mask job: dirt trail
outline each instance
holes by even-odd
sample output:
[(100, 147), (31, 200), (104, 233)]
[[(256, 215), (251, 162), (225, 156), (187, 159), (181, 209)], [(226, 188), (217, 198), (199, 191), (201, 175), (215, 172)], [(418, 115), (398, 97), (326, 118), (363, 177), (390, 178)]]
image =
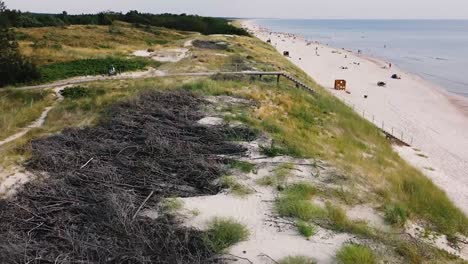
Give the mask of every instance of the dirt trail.
[(62, 80), (47, 84), (31, 86), (27, 86), (16, 88), (20, 90), (37, 89), (44, 89), (57, 87), (62, 86), (77, 84), (96, 81), (113, 80), (138, 79), (158, 77), (166, 76), (167, 74), (165, 72), (157, 70), (151, 68), (151, 69), (144, 71), (129, 72), (113, 76), (102, 75), (96, 76), (83, 76)]
[(42, 113), (41, 114), (39, 118), (34, 121), (29, 125), (21, 130), (21, 131), (16, 133), (5, 139), (0, 141), (0, 147), (21, 137), (28, 133), (31, 129), (41, 127), (44, 123), (51, 109), (59, 102), (63, 100), (63, 96), (59, 92), (64, 89), (66, 86), (61, 86), (63, 87), (58, 87), (54, 89), (55, 93), (57, 97), (56, 101), (50, 106), (46, 107)]

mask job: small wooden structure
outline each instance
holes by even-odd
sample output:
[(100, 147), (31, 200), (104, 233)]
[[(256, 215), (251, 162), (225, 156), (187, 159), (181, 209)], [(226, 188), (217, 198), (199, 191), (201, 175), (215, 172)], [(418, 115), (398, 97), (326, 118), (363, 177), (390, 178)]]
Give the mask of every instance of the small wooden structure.
[(339, 90), (346, 90), (346, 80), (335, 80), (334, 89)]

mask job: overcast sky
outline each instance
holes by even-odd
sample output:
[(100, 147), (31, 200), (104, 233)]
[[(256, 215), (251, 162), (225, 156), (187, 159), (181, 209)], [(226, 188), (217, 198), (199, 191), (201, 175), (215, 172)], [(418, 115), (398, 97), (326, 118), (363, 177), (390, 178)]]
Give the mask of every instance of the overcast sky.
[(138, 10), (143, 12), (158, 13), (184, 13), (211, 16), (237, 17), (292, 18), (362, 18), (409, 19), (413, 18), (418, 19), (424, 18), (431, 19), (468, 19), (468, 0), (318, 0), (289, 0), (285, 1), (275, 0), (133, 0), (129, 1), (119, 0), (4, 0), (10, 9), (18, 9), (25, 11), (54, 13), (64, 11), (71, 13), (86, 13), (103, 11), (107, 10), (118, 11)]

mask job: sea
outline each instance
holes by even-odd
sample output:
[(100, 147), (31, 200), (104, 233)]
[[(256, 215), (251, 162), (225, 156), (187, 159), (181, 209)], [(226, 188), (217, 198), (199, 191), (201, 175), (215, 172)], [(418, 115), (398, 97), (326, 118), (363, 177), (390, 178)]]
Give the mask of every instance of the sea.
[(408, 72), (415, 74), (433, 83), (450, 92), (468, 97), (468, 20), (298, 20), (276, 19), (255, 19), (254, 23), (275, 32), (286, 32), (301, 35), (310, 41), (318, 41), (336, 48), (343, 48), (354, 51), (361, 50), (363, 54), (383, 60), (393, 64)]

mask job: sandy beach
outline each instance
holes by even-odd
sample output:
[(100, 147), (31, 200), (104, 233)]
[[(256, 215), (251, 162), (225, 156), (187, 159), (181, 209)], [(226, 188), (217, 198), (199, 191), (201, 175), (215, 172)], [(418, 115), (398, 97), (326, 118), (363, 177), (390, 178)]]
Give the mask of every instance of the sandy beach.
[[(290, 54), (289, 59), (308, 74), (322, 86), (352, 107), (367, 119), (379, 126), (384, 126), (388, 132), (392, 130), (397, 137), (403, 136), (406, 142), (411, 143), (411, 147), (395, 147), (396, 151), (408, 162), (419, 169), (437, 185), (446, 192), (453, 202), (468, 215), (468, 100), (464, 97), (453, 95), (415, 75), (404, 72), (395, 65), (390, 67), (389, 63), (344, 49), (331, 47), (324, 43), (320, 43), (287, 33), (271, 32), (254, 24), (253, 21), (243, 21), (243, 25), (251, 31), (257, 37), (264, 41), (270, 40), (272, 45), (281, 53), (288, 50)], [(349, 93), (332, 89), (335, 79), (346, 79)], [(392, 74), (397, 74), (402, 79), (391, 79)], [(386, 82), (385, 87), (378, 87), (377, 82)]]

